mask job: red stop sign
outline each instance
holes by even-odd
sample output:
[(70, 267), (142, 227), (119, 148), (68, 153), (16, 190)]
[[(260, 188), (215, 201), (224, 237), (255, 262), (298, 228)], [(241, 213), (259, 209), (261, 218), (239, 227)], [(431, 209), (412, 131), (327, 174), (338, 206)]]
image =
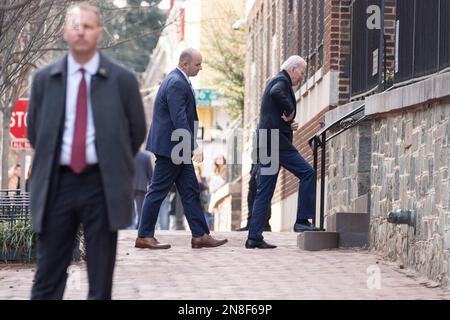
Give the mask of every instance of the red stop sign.
[(27, 139), (27, 127), (28, 105), (28, 99), (21, 99), (16, 102), (11, 118), (10, 127), (10, 132), (14, 138), (19, 139)]

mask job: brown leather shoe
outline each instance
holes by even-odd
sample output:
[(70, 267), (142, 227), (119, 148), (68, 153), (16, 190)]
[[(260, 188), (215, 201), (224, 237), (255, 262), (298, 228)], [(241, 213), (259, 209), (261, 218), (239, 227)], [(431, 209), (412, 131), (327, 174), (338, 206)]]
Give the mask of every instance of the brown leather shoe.
[(208, 234), (205, 234), (201, 237), (197, 237), (199, 238), (194, 237), (192, 238), (191, 243), (192, 248), (212, 247), (216, 247), (220, 246), (224, 244), (228, 241), (227, 239), (219, 240), (214, 239), (213, 237)]
[(168, 249), (172, 246), (169, 244), (161, 244), (156, 238), (152, 237), (144, 237), (146, 238), (137, 237), (135, 243), (135, 247), (138, 248), (158, 249)]

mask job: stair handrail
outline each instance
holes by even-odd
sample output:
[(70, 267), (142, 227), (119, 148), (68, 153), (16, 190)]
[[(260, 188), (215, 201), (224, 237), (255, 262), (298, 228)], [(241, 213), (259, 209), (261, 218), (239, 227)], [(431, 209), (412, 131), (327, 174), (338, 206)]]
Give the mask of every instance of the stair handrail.
[[(318, 148), (321, 147), (321, 177), (320, 200), (320, 228), (323, 229), (324, 225), (324, 215), (325, 171), (326, 143), (330, 140), (362, 122), (369, 117), (365, 113), (366, 102), (365, 101), (362, 105), (347, 113), (327, 126), (326, 126), (320, 130), (309, 139), (308, 138), (308, 143), (313, 150), (314, 168), (317, 173), (318, 161)], [(328, 138), (326, 133), (339, 125), (340, 129), (329, 137)], [(363, 111), (364, 115), (357, 119), (352, 118)], [(380, 93), (385, 93), (395, 88), (392, 86)], [(316, 226), (316, 220), (314, 214), (313, 223)], [(317, 203), (316, 208), (317, 210)]]

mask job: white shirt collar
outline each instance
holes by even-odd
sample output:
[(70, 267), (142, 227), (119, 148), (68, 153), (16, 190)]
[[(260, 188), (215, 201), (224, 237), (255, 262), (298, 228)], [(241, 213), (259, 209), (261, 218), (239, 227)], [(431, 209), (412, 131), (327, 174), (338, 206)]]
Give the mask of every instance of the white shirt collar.
[(98, 52), (96, 52), (94, 56), (85, 64), (82, 66), (78, 63), (75, 60), (71, 54), (69, 52), (68, 59), (68, 75), (72, 75), (80, 70), (81, 67), (91, 76), (97, 73), (100, 63), (100, 56)]
[(188, 76), (187, 75), (181, 68), (177, 67), (177, 68), (184, 76), (186, 78), (189, 84), (190, 83), (191, 85), (191, 82)]

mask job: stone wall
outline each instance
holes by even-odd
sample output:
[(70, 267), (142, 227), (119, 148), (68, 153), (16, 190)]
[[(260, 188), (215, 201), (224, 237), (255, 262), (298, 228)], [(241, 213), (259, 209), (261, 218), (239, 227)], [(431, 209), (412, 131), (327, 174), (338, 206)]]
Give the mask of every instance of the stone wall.
[[(450, 102), (436, 101), (405, 112), (374, 119), (372, 126), (372, 136), (371, 207), (371, 245), (375, 250), (382, 251), (389, 259), (398, 261), (402, 265), (412, 267), (432, 279), (448, 286), (450, 237), (450, 204), (449, 200), (450, 184), (448, 177), (448, 170), (450, 163)], [(415, 210), (417, 214), (417, 228), (389, 224), (386, 220), (388, 213), (396, 209)]]
[[(399, 265), (413, 269), (444, 286), (449, 286), (450, 262), (450, 181), (448, 175), (448, 169), (450, 165), (450, 100), (447, 98), (434, 100), (407, 108), (402, 108), (386, 113), (374, 114), (364, 123), (347, 131), (330, 141), (328, 145), (329, 157), (328, 177), (329, 181), (327, 199), (328, 214), (340, 211), (357, 212), (356, 203), (360, 196), (368, 192), (370, 196), (369, 212), (371, 216), (370, 223), (370, 247), (392, 261), (396, 261)], [(416, 228), (405, 225), (395, 225), (387, 221), (388, 213), (397, 209), (408, 210), (415, 210), (417, 214)]]
[(328, 174), (328, 181), (327, 206), (328, 208), (327, 215), (339, 212), (367, 212), (367, 204), (362, 211), (359, 201), (364, 201), (369, 191), (370, 185), (371, 151), (371, 132), (372, 134), (371, 122), (363, 122), (358, 126), (352, 128), (331, 140), (327, 146), (329, 159)]

